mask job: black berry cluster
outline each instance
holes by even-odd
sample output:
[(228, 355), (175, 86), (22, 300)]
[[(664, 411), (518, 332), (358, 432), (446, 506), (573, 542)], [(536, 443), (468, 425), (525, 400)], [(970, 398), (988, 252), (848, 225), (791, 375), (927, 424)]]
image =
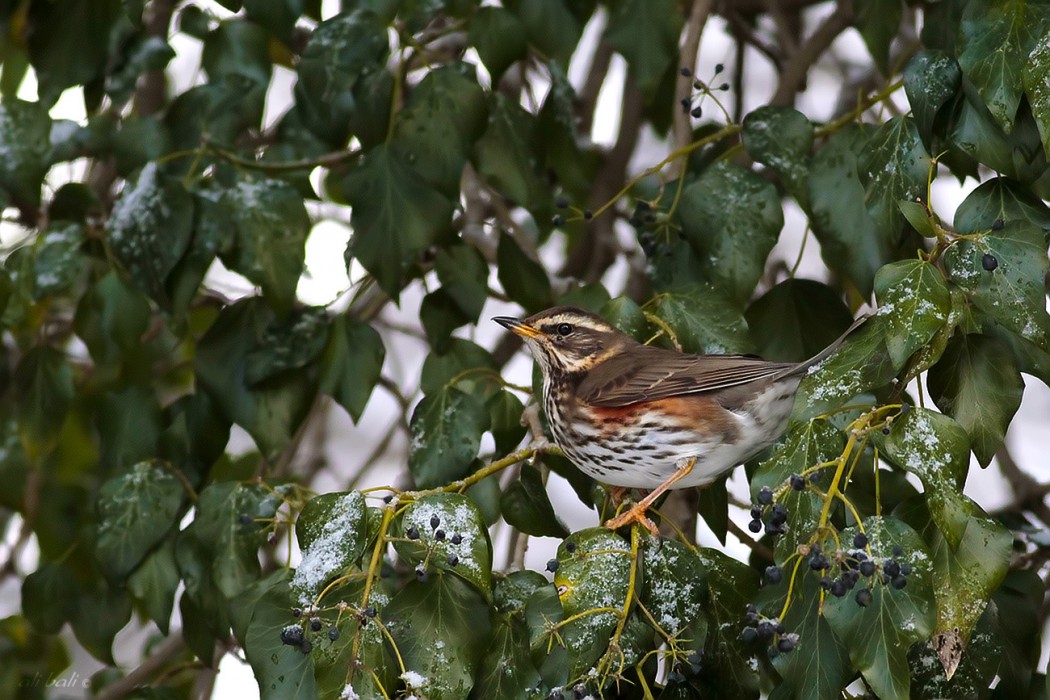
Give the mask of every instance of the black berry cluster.
[(911, 564), (899, 561), (904, 552), (900, 546), (894, 546), (891, 557), (880, 559), (870, 557), (865, 550), (868, 544), (868, 537), (863, 533), (858, 533), (853, 540), (853, 548), (836, 555), (838, 577), (822, 572), (821, 586), (833, 596), (842, 597), (851, 592), (862, 577), (869, 582), (854, 595), (855, 602), (862, 607), (867, 607), (873, 600), (871, 589), (875, 584), (890, 585), (897, 590), (905, 588), (912, 570)]
[(688, 655), (684, 661), (677, 661), (673, 664), (672, 668), (667, 677), (667, 684), (672, 685), (681, 684), (685, 683), (690, 675), (694, 676), (700, 673), (702, 666), (703, 650), (694, 650)]
[[(463, 539), (460, 533), (447, 534), (440, 526), (441, 522), (440, 516), (435, 514), (430, 517), (429, 523), (432, 540), (429, 546), (430, 550), (438, 542), (449, 542), (453, 545), (460, 545)], [(425, 582), (430, 580), (425, 561), (416, 566), (414, 574), (418, 581)], [(405, 531), (405, 536), (410, 540), (421, 540), (423, 536), (418, 527), (410, 526)], [(460, 563), (460, 558), (455, 552), (448, 552), (445, 560), (448, 566), (455, 567)]]
[[(280, 633), (280, 639), (283, 644), (297, 648), (303, 654), (310, 654), (314, 647), (314, 640), (310, 636), (316, 637), (316, 633), (321, 632), (324, 628), (324, 624), (319, 617), (311, 617), (306, 624), (309, 630), (301, 623), (285, 626)], [(340, 630), (333, 625), (328, 627), (325, 635), (330, 642), (336, 642), (340, 636)], [(302, 612), (299, 608), (293, 611), (293, 617), (301, 618)]]
[[(558, 196), (554, 201), (555, 208), (563, 210), (569, 209), (571, 205), (568, 199), (562, 196)], [(552, 217), (552, 225), (559, 227), (566, 223), (566, 219), (564, 215), (559, 213)], [(594, 215), (590, 209), (578, 210), (572, 207), (585, 221), (590, 221)]]
[(763, 486), (759, 491), (756, 497), (756, 502), (751, 506), (750, 514), (752, 519), (748, 527), (750, 531), (757, 534), (763, 530), (763, 517), (767, 509), (769, 514), (764, 528), (768, 534), (784, 534), (786, 530), (788, 511), (786, 506), (782, 503), (773, 503), (774, 493), (768, 486)]
[(753, 604), (749, 604), (746, 609), (745, 620), (746, 625), (741, 632), (740, 638), (744, 643), (749, 644), (760, 642), (764, 645), (770, 658), (774, 658), (782, 653), (789, 653), (797, 647), (799, 640), (799, 634), (788, 632), (778, 618), (768, 618), (761, 615)]
[[(699, 118), (703, 115), (702, 107), (697, 102), (702, 101), (703, 97), (717, 91), (729, 91), (730, 85), (724, 82), (716, 86), (711, 85), (695, 78), (692, 83), (693, 93), (681, 99), (680, 104), (684, 112), (695, 118)], [(692, 69), (683, 66), (680, 70), (680, 75), (687, 78), (693, 78)], [(724, 71), (724, 64), (716, 64), (714, 72), (716, 77)]]

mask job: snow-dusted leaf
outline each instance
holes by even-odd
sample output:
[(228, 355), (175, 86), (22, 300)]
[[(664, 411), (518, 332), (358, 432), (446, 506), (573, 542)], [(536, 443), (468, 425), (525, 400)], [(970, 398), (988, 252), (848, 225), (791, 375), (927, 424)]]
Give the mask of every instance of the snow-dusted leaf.
[(362, 555), (367, 541), (364, 497), (356, 491), (320, 494), (309, 501), (300, 513), (295, 526), (297, 540), (302, 553), (302, 559), (290, 584), (293, 594), (302, 607), (310, 606), (330, 579), (347, 568)]
[(874, 283), (875, 293), (880, 305), (878, 313), (886, 319), (886, 347), (895, 366), (902, 366), (913, 353), (929, 341), (946, 322), (951, 306), (951, 297), (943, 275), (934, 265), (915, 259), (896, 262), (881, 268), (876, 275)]
[(656, 299), (656, 306), (651, 311), (670, 326), (683, 350), (687, 352), (721, 354), (748, 351), (747, 326), (742, 314), (723, 292), (708, 283), (662, 293)]
[(409, 457), (409, 467), (416, 485), (421, 488), (432, 488), (466, 476), (479, 449), (482, 434), (488, 427), (489, 415), (479, 398), (453, 387), (447, 386), (438, 392), (425, 396), (414, 409), (410, 423), (412, 441)]
[(673, 540), (646, 543), (642, 560), (645, 584), (642, 600), (655, 619), (664, 634), (671, 637), (677, 637), (701, 614), (703, 599), (706, 588), (707, 571), (702, 560), (694, 552), (681, 543)]

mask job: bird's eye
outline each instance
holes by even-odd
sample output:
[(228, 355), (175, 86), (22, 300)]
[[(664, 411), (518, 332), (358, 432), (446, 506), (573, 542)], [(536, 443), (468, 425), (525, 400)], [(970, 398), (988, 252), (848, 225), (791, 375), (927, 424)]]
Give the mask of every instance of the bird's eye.
[(573, 331), (573, 326), (567, 323), (562, 323), (558, 325), (556, 330), (559, 335), (564, 337), (570, 335)]

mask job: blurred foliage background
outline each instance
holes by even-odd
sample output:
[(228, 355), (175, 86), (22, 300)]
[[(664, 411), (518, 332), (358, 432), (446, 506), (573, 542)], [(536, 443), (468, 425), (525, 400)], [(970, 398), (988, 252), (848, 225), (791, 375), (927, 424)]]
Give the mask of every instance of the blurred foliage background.
[[(1050, 317), (1046, 314), (1050, 180), (1050, 4), (1036, 0), (605, 0), (217, 0), (0, 0), (0, 197), (4, 208), (0, 316), (0, 587), (21, 603), (0, 620), (0, 697), (60, 697), (72, 686), (101, 698), (211, 697), (220, 661), (249, 663), (263, 697), (636, 698), (1045, 697), (1046, 582), (1050, 549), (1047, 463), (1025, 463), (1003, 444), (1024, 394), (1050, 382)], [(802, 385), (794, 426), (780, 445), (747, 467), (744, 494), (720, 481), (702, 492), (674, 493), (660, 508), (666, 539), (565, 525), (547, 491), (567, 482), (592, 521), (610, 508), (605, 493), (548, 445), (517, 338), (476, 327), (494, 312), (537, 311), (558, 302), (593, 308), (639, 339), (693, 352), (756, 352), (775, 360), (801, 360), (822, 348), (866, 308), (875, 317)], [(344, 232), (346, 287), (318, 300), (305, 267), (308, 241)], [(962, 491), (969, 475), (998, 469), (1007, 493), (990, 513)], [(695, 544), (698, 526), (742, 547), (743, 558)], [(553, 553), (545, 573), (525, 567), (529, 541)], [(352, 460), (332, 449), (334, 424), (355, 446)], [(937, 201), (946, 180), (963, 201)]]

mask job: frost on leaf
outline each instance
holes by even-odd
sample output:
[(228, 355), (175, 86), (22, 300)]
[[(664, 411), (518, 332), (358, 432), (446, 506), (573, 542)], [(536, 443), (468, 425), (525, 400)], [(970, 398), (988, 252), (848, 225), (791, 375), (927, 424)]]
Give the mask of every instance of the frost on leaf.
[(302, 549), (302, 559), (291, 582), (292, 592), (299, 604), (305, 606), (311, 605), (327, 581), (354, 562), (362, 553), (365, 543), (365, 505), (363, 496), (357, 491), (326, 494), (312, 499), (303, 510), (296, 525), (297, 538)]

